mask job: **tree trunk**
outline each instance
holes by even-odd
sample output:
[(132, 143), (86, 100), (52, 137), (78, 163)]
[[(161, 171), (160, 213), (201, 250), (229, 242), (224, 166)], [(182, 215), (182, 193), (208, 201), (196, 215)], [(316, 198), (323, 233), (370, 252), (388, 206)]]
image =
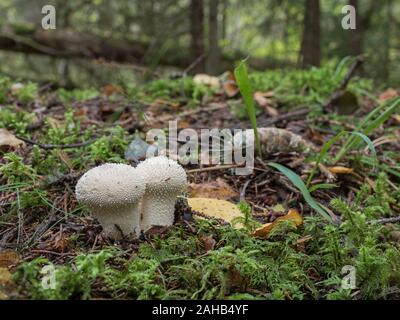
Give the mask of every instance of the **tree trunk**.
[(223, 0), (222, 7), (222, 11), (221, 28), (221, 39), (224, 40), (226, 39), (227, 35), (227, 13), (228, 1), (230, 0)]
[(350, 36), (349, 39), (350, 44), (349, 42), (350, 55), (355, 56), (362, 54), (363, 50), (363, 31), (364, 27), (361, 18), (360, 20), (359, 7), (359, 1), (357, 0), (349, 0), (349, 5), (353, 6), (355, 8), (356, 14), (356, 29), (352, 30), (347, 30), (347, 33), (348, 31)]
[(304, 26), (302, 44), (301, 52), (302, 58), (302, 66), (303, 68), (311, 66), (320, 66), (320, 5), (319, 0), (305, 0), (305, 7)]
[[(204, 55), (204, 5), (203, 0), (191, 0), (190, 10), (191, 28), (191, 55), (193, 63), (197, 59)], [(192, 72), (196, 73), (205, 72), (205, 66), (204, 59), (200, 60), (193, 69)]]
[(209, 49), (207, 59), (207, 73), (213, 75), (219, 74), (220, 60), (219, 36), (218, 19), (218, 8), (219, 0), (209, 0), (209, 33), (208, 37), (209, 43)]

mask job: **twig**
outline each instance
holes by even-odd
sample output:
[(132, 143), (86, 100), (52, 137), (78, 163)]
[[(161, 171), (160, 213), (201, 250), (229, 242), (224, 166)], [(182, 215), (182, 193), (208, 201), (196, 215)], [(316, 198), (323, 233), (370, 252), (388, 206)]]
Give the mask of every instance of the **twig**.
[(210, 167), (201, 168), (189, 170), (185, 171), (188, 173), (195, 173), (211, 171), (228, 169), (240, 167), (243, 165), (233, 164), (231, 165), (222, 165)]
[(185, 75), (191, 71), (193, 69), (201, 62), (205, 59), (206, 55), (204, 52), (202, 55), (201, 55), (192, 62), (188, 67), (184, 69), (183, 74), (184, 75)]
[(259, 125), (264, 126), (269, 126), (278, 123), (282, 121), (289, 120), (298, 119), (302, 118), (310, 112), (311, 111), (307, 108), (303, 109), (301, 109), (291, 112), (290, 112), (271, 118), (269, 118), (263, 121), (259, 121)]
[(395, 217), (385, 218), (369, 221), (370, 224), (383, 224), (396, 222), (400, 222), (400, 216)]
[(248, 180), (247, 180), (243, 186), (241, 192), (240, 190), (240, 195), (239, 197), (240, 201), (244, 201), (245, 199), (246, 190), (249, 184), (252, 180), (250, 179)]
[(327, 111), (332, 111), (332, 110), (334, 106), (343, 95), (348, 84), (351, 79), (355, 74), (356, 70), (361, 66), (364, 61), (362, 57), (363, 56), (358, 56), (350, 67), (347, 73), (339, 86), (336, 90), (330, 97), (326, 104), (325, 103), (324, 110)]
[(62, 149), (77, 148), (87, 146), (91, 144), (96, 141), (96, 139), (92, 139), (85, 142), (72, 144), (59, 145), (45, 144), (23, 137), (19, 136), (14, 136), (18, 139), (23, 141), (29, 144), (36, 145), (45, 150), (56, 149)]

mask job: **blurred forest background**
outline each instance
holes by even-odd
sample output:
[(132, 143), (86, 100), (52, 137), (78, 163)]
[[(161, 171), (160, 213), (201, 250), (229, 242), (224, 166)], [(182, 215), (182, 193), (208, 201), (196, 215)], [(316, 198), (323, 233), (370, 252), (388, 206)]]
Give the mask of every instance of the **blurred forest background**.
[[(366, 55), (366, 61), (361, 72), (375, 80), (377, 85), (384, 83), (397, 87), (400, 83), (400, 1), (392, 0), (235, 0), (122, 0), (115, 1), (97, 0), (77, 0), (73, 1), (53, 0), (0, 0), (0, 73), (15, 79), (33, 80), (41, 83), (52, 82), (60, 86), (73, 88), (95, 86), (124, 81), (144, 81), (150, 78), (177, 72), (219, 74), (232, 68), (238, 60), (248, 56), (250, 67), (260, 70), (279, 68), (301, 68), (326, 64), (336, 64), (346, 56)], [(57, 29), (45, 31), (41, 26), (42, 15), (41, 10), (45, 4), (53, 4), (57, 11)], [(357, 9), (357, 30), (345, 30), (340, 26), (343, 16), (342, 7), (348, 3)]]

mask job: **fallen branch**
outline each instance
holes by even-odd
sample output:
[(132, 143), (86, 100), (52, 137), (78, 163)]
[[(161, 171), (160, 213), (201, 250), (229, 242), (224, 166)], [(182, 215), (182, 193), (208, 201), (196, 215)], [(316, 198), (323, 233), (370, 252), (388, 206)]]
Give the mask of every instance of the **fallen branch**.
[(265, 127), (270, 126), (277, 123), (288, 120), (292, 120), (296, 119), (296, 120), (304, 118), (310, 111), (308, 108), (303, 108), (305, 109), (301, 109), (286, 113), (275, 117), (269, 118), (263, 121), (264, 120), (259, 121), (259, 126)]
[(400, 216), (398, 216), (396, 217), (384, 218), (375, 220), (368, 222), (371, 224), (383, 224), (396, 222), (400, 222)]
[(197, 173), (210, 171), (221, 170), (229, 169), (234, 168), (240, 167), (243, 165), (234, 164), (230, 165), (222, 165), (210, 167), (194, 169), (185, 171), (188, 173)]

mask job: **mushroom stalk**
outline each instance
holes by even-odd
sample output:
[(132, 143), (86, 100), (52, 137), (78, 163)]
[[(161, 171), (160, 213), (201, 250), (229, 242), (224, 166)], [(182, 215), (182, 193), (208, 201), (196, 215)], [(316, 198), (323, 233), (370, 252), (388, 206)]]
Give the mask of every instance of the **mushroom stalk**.
[(103, 231), (106, 236), (113, 239), (119, 239), (126, 235), (131, 235), (137, 237), (140, 235), (140, 216), (139, 207), (138, 203), (131, 206), (123, 206), (112, 209), (115, 210), (114, 215), (109, 215), (109, 208), (99, 208), (93, 211), (93, 215), (100, 223), (103, 227)]
[(174, 216), (176, 197), (175, 195), (170, 195), (166, 197), (161, 198), (156, 194), (147, 193), (143, 198), (141, 203), (142, 209), (142, 218), (141, 227), (145, 232), (153, 226), (166, 226), (173, 225), (174, 221)]
[(145, 232), (153, 226), (171, 226), (174, 222), (175, 214), (175, 207), (176, 197), (182, 192), (186, 185), (187, 179), (185, 170), (175, 161), (163, 156), (148, 158), (137, 166), (138, 172), (144, 177), (146, 184), (145, 193), (141, 204), (142, 220), (141, 227)]

